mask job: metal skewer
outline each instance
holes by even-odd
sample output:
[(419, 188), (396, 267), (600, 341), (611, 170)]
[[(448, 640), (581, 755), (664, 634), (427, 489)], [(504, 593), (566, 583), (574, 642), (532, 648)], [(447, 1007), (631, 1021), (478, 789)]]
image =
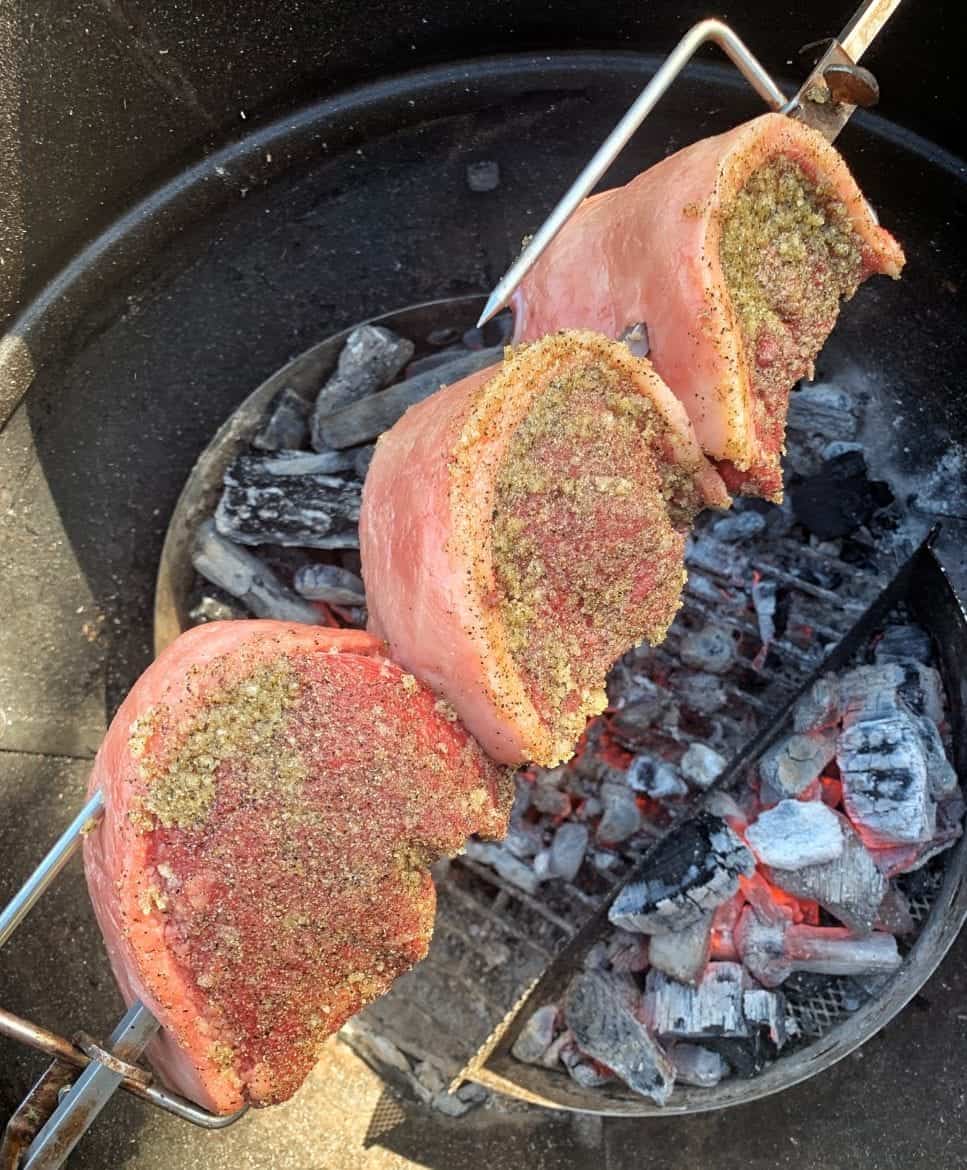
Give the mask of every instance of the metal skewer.
[[(58, 1170), (118, 1088), (124, 1078), (123, 1073), (95, 1059), (83, 1072), (61, 1101), (28, 1149), (22, 1170)], [(159, 1023), (143, 1004), (135, 1002), (114, 1030), (109, 1040), (112, 1056), (126, 1062), (135, 1060), (158, 1029)]]
[[(133, 1064), (160, 1025), (145, 1004), (135, 1001), (110, 1036), (107, 1051), (90, 1044), (87, 1052), (64, 1038), (0, 1008), (0, 1033), (55, 1057), (55, 1066), (74, 1065), (82, 1070), (29, 1147), (21, 1170), (57, 1170), (119, 1087), (202, 1128), (219, 1129), (231, 1124), (247, 1112), (247, 1106), (231, 1115), (214, 1115), (179, 1096), (151, 1084), (151, 1074)], [(100, 789), (92, 795), (7, 906), (0, 913), (0, 948), (7, 942), (78, 849), (85, 834), (95, 827), (104, 811), (104, 800)]]
[(96, 824), (103, 812), (104, 804), (102, 793), (98, 789), (90, 798), (16, 895), (0, 914), (0, 948), (4, 945), (39, 899), (77, 850), (83, 835)]
[(761, 64), (742, 41), (726, 24), (710, 18), (692, 26), (586, 165), (525, 248), (492, 291), (477, 324), (481, 327), (507, 305), (518, 286), (584, 199), (591, 193), (612, 163), (698, 49), (710, 41), (720, 46), (772, 110), (791, 115), (812, 125), (832, 141), (859, 104), (873, 104), (879, 95), (874, 77), (856, 64), (902, 0), (866, 0), (828, 49), (797, 95), (789, 102)]

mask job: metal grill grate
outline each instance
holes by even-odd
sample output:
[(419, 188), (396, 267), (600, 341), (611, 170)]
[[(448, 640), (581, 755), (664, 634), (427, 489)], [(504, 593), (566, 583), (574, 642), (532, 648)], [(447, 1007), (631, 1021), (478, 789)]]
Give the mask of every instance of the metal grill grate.
[(841, 977), (824, 977), (823, 984), (804, 990), (786, 986), (785, 991), (787, 1004), (799, 1030), (801, 1041), (811, 1041), (822, 1037), (859, 1007), (865, 997), (851, 980)]

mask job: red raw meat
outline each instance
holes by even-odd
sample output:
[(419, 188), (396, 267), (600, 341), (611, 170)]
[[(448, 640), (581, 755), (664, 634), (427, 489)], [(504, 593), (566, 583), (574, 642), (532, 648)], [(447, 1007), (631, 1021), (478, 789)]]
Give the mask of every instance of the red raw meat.
[(148, 1056), (168, 1085), (218, 1113), (285, 1100), (297, 1089), (314, 1064), (321, 1041), (427, 953), (436, 899), (427, 867), (436, 857), (458, 851), (471, 833), (504, 834), (511, 795), (508, 782), (432, 694), (384, 657), (380, 643), (366, 632), (302, 627), (273, 620), (206, 624), (181, 636), (141, 677), (116, 715), (95, 762), (90, 787), (105, 793), (105, 817), (84, 843), (88, 886), (124, 1000), (141, 999), (164, 1025)]
[[(788, 391), (799, 378), (810, 373), (815, 356), (835, 323), (841, 295), (849, 297), (863, 279), (878, 272), (897, 277), (905, 260), (900, 246), (878, 223), (841, 156), (820, 134), (787, 117), (768, 113), (719, 136), (705, 139), (672, 155), (622, 187), (586, 199), (514, 294), (515, 341), (531, 340), (559, 329), (588, 328), (617, 338), (628, 325), (645, 322), (655, 369), (685, 406), (705, 454), (719, 462), (728, 488), (781, 500), (782, 486), (779, 458), (783, 448)], [(774, 311), (749, 334), (744, 334), (723, 265), (723, 225), (748, 181), (769, 164), (786, 168), (786, 179), (801, 177), (817, 192), (823, 232), (840, 222), (855, 235), (855, 266), (834, 282), (837, 263), (825, 244), (802, 257), (789, 248), (788, 222), (775, 217), (771, 236), (766, 223), (762, 247), (745, 248), (752, 278), (769, 293)]]
[(504, 362), (448, 387), (414, 407), (380, 439), (366, 479), (359, 528), (371, 630), (387, 640), (393, 657), (447, 700), (487, 752), (499, 762), (552, 764), (570, 756), (587, 717), (605, 708), (604, 674), (618, 656), (641, 639), (661, 640), (680, 603), (685, 535), (698, 508), (729, 503), (722, 481), (702, 455), (683, 409), (646, 361), (632, 356), (627, 346), (588, 332), (556, 334), (509, 354)]

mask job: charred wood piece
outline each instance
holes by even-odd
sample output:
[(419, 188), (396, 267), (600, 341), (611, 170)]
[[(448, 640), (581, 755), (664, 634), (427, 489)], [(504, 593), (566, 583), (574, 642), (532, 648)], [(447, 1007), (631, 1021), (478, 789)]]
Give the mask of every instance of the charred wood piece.
[(239, 600), (257, 617), (299, 622), (305, 624), (319, 624), (322, 617), (316, 608), (285, 586), (268, 567), (252, 554), (220, 536), (211, 521), (206, 521), (199, 529), (193, 551), (192, 562), (197, 572), (207, 580)]
[(671, 1095), (674, 1083), (674, 1067), (637, 1014), (640, 999), (636, 986), (630, 978), (609, 976), (599, 972), (582, 972), (571, 981), (564, 1002), (565, 1018), (580, 1050), (613, 1070), (631, 1089), (664, 1105)]
[(224, 490), (215, 514), (215, 524), (220, 533), (239, 544), (256, 545), (272, 544), (295, 547), (332, 547), (327, 538), (358, 521), (361, 499), (361, 488), (358, 482), (333, 475), (345, 457), (339, 452), (313, 453), (281, 452), (270, 456), (239, 455), (224, 476)]
[(698, 986), (691, 987), (669, 978), (663, 973), (655, 970), (650, 971), (646, 980), (644, 1000), (644, 1016), (655, 1034), (661, 1038), (700, 1039), (704, 1037), (746, 1038), (750, 1032), (743, 1013), (743, 990), (745, 975), (741, 965), (729, 962), (713, 962), (708, 965)]
[(350, 333), (339, 357), (336, 370), (320, 390), (313, 409), (311, 424), (313, 446), (319, 451), (333, 445), (322, 437), (320, 428), (323, 420), (331, 414), (387, 386), (412, 357), (414, 350), (413, 343), (380, 326), (361, 325)]
[(706, 813), (701, 813), (670, 832), (657, 846), (650, 859), (648, 877), (625, 886), (608, 911), (611, 923), (626, 930), (652, 934), (680, 930), (701, 922), (707, 913), (733, 896), (738, 888), (739, 875), (751, 875), (756, 867), (752, 853), (722, 819)]

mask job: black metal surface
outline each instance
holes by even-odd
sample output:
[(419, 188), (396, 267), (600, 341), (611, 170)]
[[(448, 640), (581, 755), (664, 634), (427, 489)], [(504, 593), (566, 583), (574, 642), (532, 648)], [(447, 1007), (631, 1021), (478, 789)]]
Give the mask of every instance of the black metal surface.
[[(11, 0), (0, 15), (0, 136), (5, 164), (0, 177), (0, 245), (7, 262), (0, 270), (0, 317), (27, 301), (80, 245), (117, 217), (118, 212), (213, 145), (243, 136), (252, 126), (363, 81), (441, 62), (511, 51), (593, 48), (667, 52), (691, 24), (714, 11), (698, 0), (673, 5), (654, 0), (577, 4), (556, 0), (538, 5), (491, 0), (428, 3), (406, 0), (392, 7), (344, 0), (241, 0), (236, 4), (146, 0), (81, 0), (68, 6), (55, 0)], [(866, 61), (884, 87), (883, 114), (952, 147), (959, 141), (960, 68), (957, 26), (961, 11), (954, 0), (929, 4), (907, 1)], [(714, 13), (728, 18), (770, 70), (801, 81), (797, 49), (839, 30), (851, 6), (840, 0), (771, 4), (742, 0)], [(918, 46), (917, 63), (911, 68), (909, 46)]]
[[(754, 1080), (730, 1080), (711, 1090), (683, 1090), (662, 1108), (632, 1093), (622, 1084), (591, 1090), (579, 1087), (563, 1073), (515, 1061), (510, 1051), (532, 1012), (547, 1004), (559, 1002), (588, 949), (611, 929), (607, 912), (622, 888), (653, 873), (674, 830), (668, 831), (617, 886), (556, 957), (493, 1044), (469, 1067), (469, 1075), (492, 1087), (518, 1087), (530, 1099), (545, 1105), (621, 1115), (650, 1115), (724, 1108), (784, 1090), (824, 1070), (864, 1043), (911, 1000), (953, 944), (967, 915), (967, 838), (962, 838), (951, 853), (944, 882), (928, 923), (902, 968), (880, 995), (804, 1049), (783, 1056)], [(705, 807), (715, 791), (730, 791), (744, 778), (766, 750), (790, 725), (796, 701), (823, 675), (841, 671), (852, 662), (898, 604), (906, 604), (940, 650), (940, 668), (950, 703), (950, 722), (958, 771), (963, 783), (964, 746), (967, 741), (964, 700), (967, 653), (967, 614), (932, 549), (937, 532), (932, 533), (781, 710), (730, 762), (695, 808)]]

